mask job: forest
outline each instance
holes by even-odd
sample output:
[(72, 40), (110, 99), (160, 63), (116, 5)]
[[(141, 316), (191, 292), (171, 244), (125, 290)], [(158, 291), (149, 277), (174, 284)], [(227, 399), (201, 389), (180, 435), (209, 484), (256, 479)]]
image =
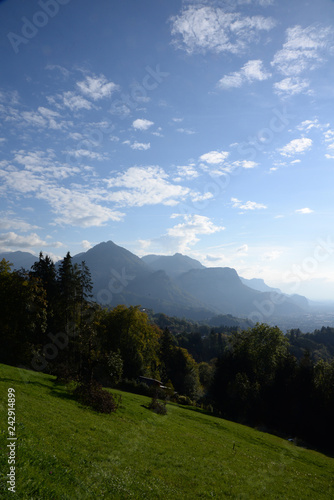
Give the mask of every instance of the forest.
[(95, 384), (112, 387), (121, 387), (139, 391), (145, 389), (137, 382), (140, 376), (156, 379), (169, 388), (169, 393), (189, 404), (198, 405), (219, 416), (287, 437), (296, 437), (313, 447), (317, 447), (332, 453), (334, 449), (332, 426), (334, 419), (334, 328), (325, 327), (312, 333), (303, 333), (299, 330), (292, 330), (284, 334), (279, 328), (259, 323), (243, 330), (229, 326), (213, 327), (142, 310), (140, 306), (119, 305), (111, 309), (100, 306), (92, 300), (92, 283), (90, 271), (85, 263), (74, 264), (69, 252), (57, 267), (50, 257), (42, 254), (29, 271), (23, 269), (12, 271), (10, 262), (3, 259), (0, 263), (0, 322), (1, 342), (0, 363), (32, 369), (57, 376), (58, 380), (74, 380), (83, 387)]

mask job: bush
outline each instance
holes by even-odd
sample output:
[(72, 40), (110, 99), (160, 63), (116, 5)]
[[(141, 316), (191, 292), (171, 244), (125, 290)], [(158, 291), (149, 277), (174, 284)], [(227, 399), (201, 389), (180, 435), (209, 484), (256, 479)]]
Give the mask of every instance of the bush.
[(194, 405), (192, 400), (187, 396), (182, 395), (178, 395), (176, 399), (176, 401), (178, 404), (185, 405), (193, 406)]
[(94, 380), (88, 383), (82, 383), (75, 389), (73, 393), (76, 398), (84, 405), (89, 406), (98, 412), (103, 413), (110, 413), (116, 411), (119, 406), (121, 402), (121, 396), (116, 397), (116, 396), (103, 389), (101, 385)]
[(167, 413), (166, 403), (163, 401), (159, 401), (157, 397), (153, 397), (148, 407), (150, 409), (156, 413), (159, 414), (164, 415), (168, 414)]

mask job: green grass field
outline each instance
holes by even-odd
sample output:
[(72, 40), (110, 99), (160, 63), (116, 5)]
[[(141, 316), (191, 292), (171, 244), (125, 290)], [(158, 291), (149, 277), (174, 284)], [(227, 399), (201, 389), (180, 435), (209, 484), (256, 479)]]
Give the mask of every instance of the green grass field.
[[(65, 387), (54, 382), (54, 377), (0, 365), (1, 473), (0, 497), (26, 499), (134, 499), (190, 499), (201, 498), (268, 499), (334, 499), (334, 460), (314, 451), (302, 449), (287, 441), (189, 408), (168, 404), (168, 415), (157, 415), (146, 409), (149, 398), (122, 392), (122, 405), (115, 414), (107, 415), (98, 414), (73, 400)], [(7, 491), (6, 475), (9, 471), (8, 459), (7, 392), (9, 387), (14, 388), (16, 396), (16, 494)]]

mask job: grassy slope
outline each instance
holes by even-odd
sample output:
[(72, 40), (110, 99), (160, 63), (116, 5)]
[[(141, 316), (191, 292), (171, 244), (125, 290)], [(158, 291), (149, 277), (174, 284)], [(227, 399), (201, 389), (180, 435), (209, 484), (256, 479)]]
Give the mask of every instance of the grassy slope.
[[(0, 497), (27, 499), (64, 499), (107, 498), (166, 499), (223, 498), (227, 497), (245, 499), (334, 499), (334, 460), (313, 451), (301, 449), (279, 438), (193, 410), (168, 404), (168, 414), (164, 416), (156, 415), (143, 407), (150, 399), (122, 392), (123, 406), (113, 415), (101, 415), (82, 407), (69, 397), (63, 386), (54, 384), (53, 377), (0, 365), (0, 410), (1, 432), (0, 448), (1, 472)], [(6, 399), (8, 387), (14, 387), (16, 395), (17, 437), (17, 495), (7, 492), (3, 474), (8, 474), (7, 449)]]

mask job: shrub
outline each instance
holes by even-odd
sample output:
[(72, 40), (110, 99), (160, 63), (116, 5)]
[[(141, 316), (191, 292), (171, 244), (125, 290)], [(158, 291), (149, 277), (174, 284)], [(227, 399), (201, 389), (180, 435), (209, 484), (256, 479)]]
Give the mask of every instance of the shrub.
[(153, 396), (151, 401), (148, 407), (150, 409), (156, 413), (159, 414), (164, 415), (168, 414), (167, 413), (166, 403), (163, 401), (159, 401), (157, 397)]
[(176, 401), (178, 404), (185, 405), (193, 405), (193, 403), (191, 399), (187, 396), (182, 395), (178, 395)]
[(116, 397), (116, 396), (103, 389), (101, 385), (94, 380), (88, 383), (81, 383), (73, 392), (75, 397), (84, 405), (89, 406), (98, 412), (103, 413), (110, 413), (116, 411), (119, 406), (121, 402), (121, 396)]

